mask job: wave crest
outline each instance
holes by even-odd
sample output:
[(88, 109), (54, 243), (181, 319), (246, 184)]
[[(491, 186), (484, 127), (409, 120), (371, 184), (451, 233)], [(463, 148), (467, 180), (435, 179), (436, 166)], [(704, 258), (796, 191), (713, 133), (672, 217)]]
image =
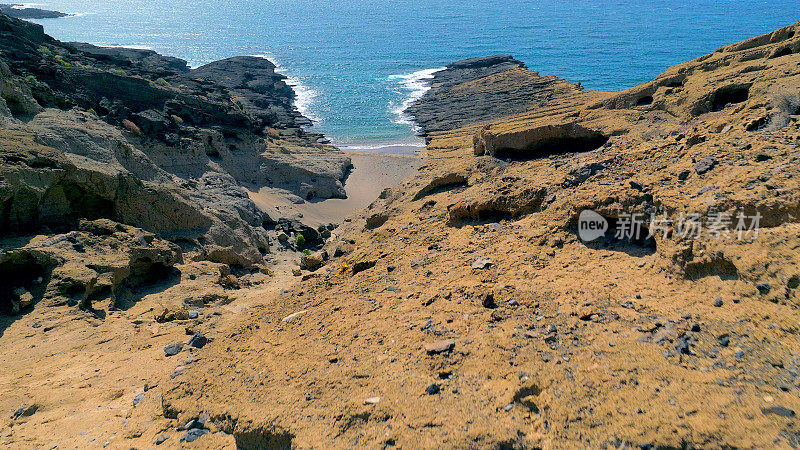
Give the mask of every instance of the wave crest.
[(416, 130), (417, 128), (412, 119), (405, 112), (408, 108), (412, 104), (424, 95), (430, 88), (430, 83), (436, 72), (446, 69), (442, 67), (440, 68), (425, 69), (407, 74), (401, 74), (391, 75), (387, 78), (391, 81), (396, 81), (406, 94), (406, 98), (399, 104), (390, 103), (389, 107), (391, 112), (397, 116), (397, 119), (393, 120), (394, 123), (411, 125)]

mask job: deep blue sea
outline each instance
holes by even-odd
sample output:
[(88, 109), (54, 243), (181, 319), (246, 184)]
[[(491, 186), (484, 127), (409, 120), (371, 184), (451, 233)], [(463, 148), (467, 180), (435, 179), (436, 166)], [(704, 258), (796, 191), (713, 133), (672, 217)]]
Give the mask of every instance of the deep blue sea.
[(651, 79), (671, 65), (711, 52), (717, 47), (776, 29), (800, 20), (800, 0), (626, 0), (608, 1), (566, 0), (270, 0), (204, 1), (180, 0), (40, 0), (35, 6), (78, 14), (73, 17), (39, 21), (50, 35), (62, 40), (84, 41), (100, 45), (146, 48), (185, 59), (193, 66), (235, 55), (263, 55), (272, 59), (297, 87), (299, 108), (316, 123), (315, 128), (327, 134), (336, 144), (367, 148), (392, 143), (416, 143), (411, 126), (402, 114), (403, 105), (424, 92), (426, 80), (434, 70), (458, 59), (507, 52), (544, 75), (557, 75), (591, 89), (619, 90)]

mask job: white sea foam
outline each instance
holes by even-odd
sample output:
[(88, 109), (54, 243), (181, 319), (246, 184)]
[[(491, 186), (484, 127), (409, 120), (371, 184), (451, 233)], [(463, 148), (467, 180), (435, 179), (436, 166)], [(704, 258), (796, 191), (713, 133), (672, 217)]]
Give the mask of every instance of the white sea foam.
[(299, 79), (286, 73), (280, 64), (273, 55), (267, 54), (255, 54), (250, 56), (262, 58), (270, 60), (276, 67), (277, 72), (287, 77), (286, 82), (293, 89), (295, 93), (294, 105), (301, 114), (315, 123), (322, 122), (323, 119), (312, 111), (312, 106), (319, 94), (317, 91), (302, 84)]
[(153, 47), (151, 46), (140, 44), (124, 44), (122, 45), (99, 45), (99, 47), (110, 48), (121, 48), (137, 50), (144, 50), (155, 51)]
[(426, 69), (407, 74), (390, 75), (389, 80), (397, 82), (402, 90), (401, 93), (405, 93), (406, 97), (401, 103), (397, 104), (393, 102), (389, 105), (390, 111), (398, 117), (392, 122), (411, 125), (416, 128), (411, 118), (405, 112), (409, 106), (424, 95), (430, 88), (430, 83), (436, 73), (446, 68), (442, 68)]

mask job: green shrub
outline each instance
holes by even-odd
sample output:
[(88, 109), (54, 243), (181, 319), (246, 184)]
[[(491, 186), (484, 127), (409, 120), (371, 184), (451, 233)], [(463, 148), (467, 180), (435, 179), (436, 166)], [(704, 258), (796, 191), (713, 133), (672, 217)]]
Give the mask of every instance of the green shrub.
[(309, 255), (311, 254), (311, 250), (309, 249), (305, 249), (301, 252), (305, 255)]
[(298, 234), (296, 238), (296, 244), (298, 247), (302, 247), (305, 245), (306, 241), (305, 237), (301, 234)]

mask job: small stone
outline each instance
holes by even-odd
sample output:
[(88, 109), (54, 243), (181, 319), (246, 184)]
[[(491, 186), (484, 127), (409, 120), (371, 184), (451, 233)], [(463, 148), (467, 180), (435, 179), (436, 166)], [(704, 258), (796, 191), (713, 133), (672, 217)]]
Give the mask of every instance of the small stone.
[(291, 322), (298, 318), (307, 313), (307, 310), (303, 310), (291, 314), (287, 316), (282, 319), (282, 322), (287, 323)]
[(189, 339), (188, 344), (190, 346), (198, 349), (202, 348), (207, 344), (208, 340), (202, 333), (196, 333)]
[(766, 282), (763, 282), (756, 284), (756, 288), (762, 296), (763, 295), (767, 295), (771, 291), (771, 287), (770, 283)]
[(183, 343), (175, 343), (167, 345), (164, 348), (165, 357), (166, 356), (168, 357), (176, 355), (181, 351), (183, 347)]
[(689, 176), (691, 172), (687, 170), (684, 170), (678, 174), (678, 179), (681, 181), (685, 181)]
[(205, 429), (195, 428), (196, 429), (191, 429), (186, 432), (183, 436), (180, 441), (190, 443), (198, 439), (209, 431)]
[(436, 341), (432, 343), (425, 343), (424, 345), (426, 352), (430, 355), (445, 353), (449, 352), (453, 350), (455, 346), (455, 340), (450, 339), (448, 340), (442, 340)]
[(303, 254), (301, 258), (300, 265), (301, 269), (312, 271), (314, 271), (322, 266), (324, 262), (323, 256), (321, 252), (315, 252), (317, 253)]
[(717, 160), (711, 157), (707, 157), (702, 159), (695, 164), (695, 171), (701, 175), (706, 173), (713, 169), (717, 164)]
[(699, 332), (701, 331), (701, 327), (698, 323), (694, 323), (691, 328), (691, 331), (694, 332)]
[(719, 297), (717, 297), (714, 301), (713, 306), (716, 307), (722, 307), (724, 303), (722, 299)]
[(676, 350), (680, 353), (678, 354), (692, 355), (693, 353), (691, 349), (691, 344), (688, 336), (684, 335), (679, 336), (677, 345), (676, 346)]
[(382, 397), (371, 397), (364, 400), (364, 403), (370, 405), (378, 404), (380, 402), (381, 398)]
[(430, 385), (425, 390), (428, 395), (434, 395), (439, 393), (441, 389), (439, 385), (435, 383), (434, 383)]
[(152, 442), (156, 445), (160, 445), (166, 441), (169, 437), (168, 435), (164, 434), (160, 435)]
[(144, 393), (139, 393), (141, 394), (136, 395), (133, 400), (133, 405), (134, 407), (138, 405), (143, 398), (144, 397)]
[(718, 338), (718, 340), (719, 344), (723, 347), (728, 347), (730, 343), (730, 337), (727, 335), (723, 335)]
[(507, 412), (511, 411), (513, 408), (514, 407), (513, 403), (510, 403), (503, 407), (503, 410)]
[(480, 257), (480, 258), (475, 259), (471, 265), (472, 270), (473, 269), (480, 270), (486, 269), (490, 267), (494, 264), (492, 260)]
[(555, 324), (550, 324), (548, 328), (548, 333), (553, 334), (557, 332), (557, 328)]
[(762, 413), (766, 415), (770, 414), (774, 414), (783, 417), (793, 417), (796, 415), (794, 410), (789, 409), (785, 407), (775, 405), (777, 406), (773, 406), (766, 408), (762, 408)]
[(188, 314), (188, 318), (191, 319), (196, 319), (199, 317), (199, 313), (196, 311), (190, 311)]
[(39, 409), (38, 405), (26, 405), (18, 409), (13, 413), (12, 418), (17, 419), (23, 417), (29, 417), (36, 413)]
[(499, 223), (492, 223), (486, 226), (489, 231), (493, 231), (497, 232), (502, 230), (503, 229), (503, 225)]
[(397, 266), (393, 264), (391, 264), (387, 266), (387, 272), (392, 273), (390, 272), (394, 272), (397, 268)]
[(354, 264), (353, 265), (351, 270), (354, 275), (361, 272), (368, 270), (372, 268), (377, 264), (377, 260), (367, 260), (365, 261), (360, 261)]
[(511, 306), (519, 306), (520, 304), (516, 299), (512, 299), (507, 303)]
[(482, 304), (485, 308), (489, 309), (493, 309), (497, 308), (497, 305), (495, 301), (494, 294), (490, 291), (489, 291), (484, 294), (482, 301)]

